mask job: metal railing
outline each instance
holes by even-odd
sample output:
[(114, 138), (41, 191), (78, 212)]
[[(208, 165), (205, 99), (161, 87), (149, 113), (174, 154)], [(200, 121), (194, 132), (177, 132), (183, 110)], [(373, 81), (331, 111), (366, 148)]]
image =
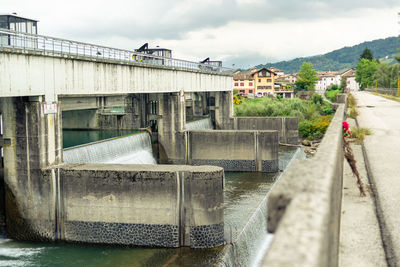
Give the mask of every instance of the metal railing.
[(168, 67), (202, 71), (214, 73), (225, 73), (229, 75), (233, 75), (233, 69), (195, 62), (178, 59), (164, 57), (138, 52), (102, 46), (86, 43), (46, 36), (26, 33), (17, 32), (4, 29), (0, 29), (0, 47), (15, 48), (22, 49), (25, 51), (39, 51), (48, 52), (56, 54), (65, 55), (85, 57), (93, 59), (104, 59), (127, 63), (135, 63), (158, 66), (164, 66)]

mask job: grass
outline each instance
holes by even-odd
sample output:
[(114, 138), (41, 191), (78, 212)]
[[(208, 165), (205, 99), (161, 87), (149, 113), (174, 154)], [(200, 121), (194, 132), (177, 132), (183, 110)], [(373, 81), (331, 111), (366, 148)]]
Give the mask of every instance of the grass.
[(369, 92), (372, 93), (374, 95), (383, 97), (387, 99), (395, 101), (400, 102), (400, 97), (396, 96), (389, 95), (385, 94), (382, 94), (374, 92)]
[(326, 92), (325, 90), (325, 95), (327, 99), (328, 99), (332, 102), (336, 102), (336, 98), (337, 94), (343, 93), (342, 92), (342, 90), (327, 90)]
[(349, 108), (356, 107), (357, 105), (357, 101), (355, 97), (350, 93), (349, 92), (348, 99), (348, 106)]
[(359, 114), (359, 113), (356, 108), (357, 107), (353, 106), (350, 108), (350, 114), (349, 112), (348, 117), (355, 119), (356, 119), (356, 118)]
[(331, 120), (333, 112), (331, 104), (323, 100), (321, 96), (314, 94), (312, 100), (304, 101), (298, 98), (290, 99), (276, 99), (265, 97), (263, 98), (247, 99), (242, 103), (238, 105), (234, 105), (235, 115), (238, 116), (265, 116), (274, 117), (278, 116), (287, 117), (297, 117), (299, 122), (299, 137), (306, 138), (312, 140), (318, 139), (323, 136)]
[(354, 138), (356, 143), (359, 144), (361, 144), (367, 135), (371, 135), (373, 134), (371, 130), (367, 128), (355, 128), (352, 133), (351, 138)]

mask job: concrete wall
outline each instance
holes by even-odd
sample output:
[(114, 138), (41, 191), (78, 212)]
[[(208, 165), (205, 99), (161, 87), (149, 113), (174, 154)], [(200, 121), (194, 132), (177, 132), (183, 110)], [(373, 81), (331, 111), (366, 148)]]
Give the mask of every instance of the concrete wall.
[(95, 109), (90, 110), (86, 109), (87, 110), (79, 110), (63, 111), (62, 114), (62, 128), (65, 129), (99, 129), (98, 111)]
[(223, 91), (232, 91), (232, 76), (227, 74), (210, 73), (194, 70), (189, 70), (160, 66), (149, 66), (145, 64), (119, 62), (65, 55), (61, 56), (38, 51), (27, 51), (3, 48), (0, 53), (0, 95), (4, 97), (9, 96), (46, 95), (46, 101), (57, 101), (57, 95), (82, 95), (97, 94), (102, 95), (136, 93), (177, 92), (183, 91), (188, 92)]
[(268, 198), (268, 231), (274, 233), (274, 238), (260, 266), (338, 266), (339, 235), (341, 202), (342, 193), (343, 159), (342, 123), (344, 116), (344, 105), (340, 103), (335, 115), (315, 156), (311, 159), (296, 162), (289, 167), (284, 175), (273, 188)]
[(188, 163), (195, 165), (211, 165), (223, 167), (225, 171), (251, 171), (274, 172), (278, 171), (278, 131), (234, 131), (212, 130), (204, 130), (202, 131), (187, 131), (188, 136), (187, 140), (188, 144)]
[(0, 98), (0, 113), (2, 113), (4, 125), (4, 138), (10, 139), (10, 144), (4, 145), (4, 173), (6, 217), (7, 234), (14, 239), (27, 240), (54, 240), (54, 216), (55, 208), (52, 194), (55, 185), (52, 181), (41, 178), (41, 168), (60, 163), (62, 150), (61, 118), (61, 112), (59, 106), (56, 114), (44, 114), (42, 105), (44, 102), (42, 98), (26, 98)]
[(234, 117), (232, 122), (234, 130), (277, 130), (279, 133), (279, 142), (287, 144), (298, 144), (298, 119), (295, 117)]
[(58, 201), (56, 205), (55, 224), (55, 239), (76, 242), (170, 247), (189, 246), (195, 248), (220, 246), (224, 241), (223, 210), (223, 171), (220, 167), (205, 166), (199, 167), (189, 166), (153, 165), (137, 165), (68, 164), (51, 167), (43, 171), (43, 180), (56, 180), (56, 193)]

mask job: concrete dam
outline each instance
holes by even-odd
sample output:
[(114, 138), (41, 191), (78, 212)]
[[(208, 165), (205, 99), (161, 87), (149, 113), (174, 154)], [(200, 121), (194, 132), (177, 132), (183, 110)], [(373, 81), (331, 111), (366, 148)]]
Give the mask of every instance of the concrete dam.
[[(92, 55), (13, 47), (0, 47), (0, 62), (5, 71), (0, 72), (0, 112), (2, 119), (1, 146), (3, 150), (3, 168), (1, 172), (4, 182), (6, 235), (17, 240), (42, 241), (54, 241), (142, 246), (208, 248), (221, 246), (226, 240), (224, 212), (224, 171), (275, 174), (279, 169), (279, 149), (278, 142), (296, 144), (298, 137), (297, 118), (241, 118), (233, 116), (232, 91), (232, 73), (225, 69), (198, 68), (196, 63), (181, 62), (170, 66), (112, 58), (99, 58)], [(137, 130), (145, 128), (145, 132), (63, 150), (63, 130)], [(118, 54), (131, 55), (132, 51), (122, 51)], [(187, 119), (194, 120), (207, 117), (187, 124)], [(168, 59), (169, 64), (175, 63), (174, 59)], [(87, 45), (75, 42), (78, 47)], [(13, 70), (21, 70), (18, 75)]]

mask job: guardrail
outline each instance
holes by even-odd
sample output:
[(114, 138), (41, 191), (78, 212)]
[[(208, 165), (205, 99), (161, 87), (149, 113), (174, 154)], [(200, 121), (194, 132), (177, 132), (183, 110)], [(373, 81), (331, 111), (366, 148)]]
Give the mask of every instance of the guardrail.
[(155, 55), (132, 51), (114, 48), (69, 40), (47, 36), (17, 32), (4, 29), (0, 29), (0, 48), (6, 47), (22, 49), (25, 51), (39, 51), (55, 53), (63, 55), (68, 55), (86, 57), (88, 58), (113, 60), (128, 63), (135, 63), (186, 69), (217, 73), (233, 74), (233, 69), (206, 64), (178, 59), (163, 57)]

